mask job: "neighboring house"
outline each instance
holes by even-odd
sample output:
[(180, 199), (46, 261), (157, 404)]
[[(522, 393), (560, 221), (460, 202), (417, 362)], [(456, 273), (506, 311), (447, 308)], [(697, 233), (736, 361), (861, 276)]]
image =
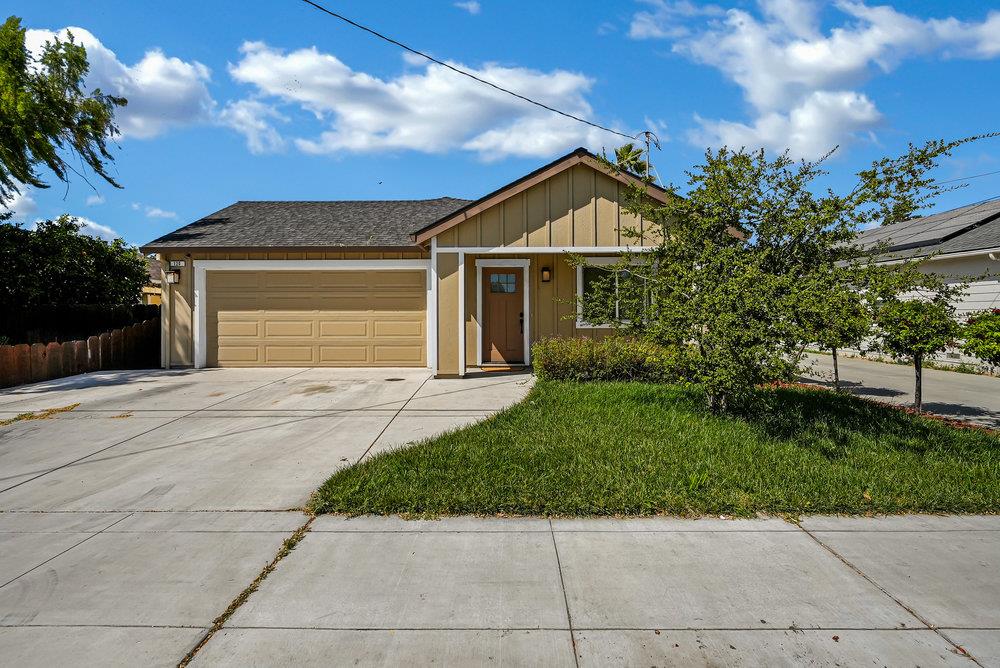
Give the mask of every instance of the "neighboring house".
[[(1000, 308), (1000, 208), (1000, 199), (995, 199), (887, 226), (871, 229), (860, 234), (856, 242), (863, 248), (871, 248), (881, 243), (886, 243), (885, 253), (879, 260), (889, 263), (922, 258), (921, 271), (937, 273), (959, 283), (972, 277), (966, 295), (955, 304), (959, 317), (963, 319), (970, 313), (991, 308)], [(950, 350), (937, 357), (941, 360), (955, 363), (976, 361), (961, 355), (957, 350)]]
[(147, 267), (149, 279), (146, 285), (142, 287), (140, 298), (141, 304), (152, 305), (156, 305), (161, 304), (161, 292), (162, 268), (159, 259), (147, 258)]
[[(605, 261), (638, 244), (624, 233), (628, 229), (642, 230), (642, 222), (623, 211), (620, 202), (625, 185), (639, 182), (634, 176), (609, 172), (593, 154), (581, 148), (475, 201), (450, 198), (404, 201), (238, 202), (147, 244), (142, 250), (157, 253), (168, 277), (162, 310), (163, 366), (426, 366), (443, 377), (462, 376), (475, 367), (530, 364), (530, 342), (549, 336), (599, 336), (606, 332), (575, 319), (573, 300), (588, 282), (585, 269), (567, 263), (567, 252)], [(650, 198), (665, 202), (667, 192), (655, 186), (645, 187)]]

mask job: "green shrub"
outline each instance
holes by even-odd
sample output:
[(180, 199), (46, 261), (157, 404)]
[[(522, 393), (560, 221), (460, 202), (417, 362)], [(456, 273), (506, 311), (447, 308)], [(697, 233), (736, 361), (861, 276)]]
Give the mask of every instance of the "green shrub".
[(977, 313), (970, 317), (963, 331), (964, 341), (963, 349), (966, 354), (979, 358), (991, 366), (1000, 366), (1000, 309), (992, 309)]
[(663, 346), (643, 340), (617, 336), (611, 336), (598, 340), (583, 338), (548, 338), (532, 344), (532, 364), (539, 379), (550, 380), (588, 381), (592, 380), (613, 381), (674, 382), (689, 378), (693, 360), (688, 350)]

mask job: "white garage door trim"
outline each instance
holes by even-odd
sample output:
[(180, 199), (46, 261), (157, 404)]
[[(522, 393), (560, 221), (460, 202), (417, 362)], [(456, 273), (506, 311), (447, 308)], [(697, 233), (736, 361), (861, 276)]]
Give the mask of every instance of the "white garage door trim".
[(204, 368), (207, 364), (207, 307), (206, 271), (213, 271), (330, 270), (378, 270), (383, 271), (425, 269), (427, 273), (426, 283), (427, 297), (427, 355), (428, 367), (433, 369), (436, 364), (436, 342), (432, 341), (433, 329), (430, 324), (436, 321), (436, 306), (431, 297), (432, 276), (430, 259), (413, 260), (196, 260), (192, 262), (194, 277), (194, 330), (193, 335), (195, 368)]

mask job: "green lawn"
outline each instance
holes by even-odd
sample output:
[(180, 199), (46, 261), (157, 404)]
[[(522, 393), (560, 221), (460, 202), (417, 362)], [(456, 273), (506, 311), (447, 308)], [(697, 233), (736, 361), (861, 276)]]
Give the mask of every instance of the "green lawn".
[(872, 403), (831, 392), (793, 388), (764, 391), (771, 407), (741, 418), (706, 414), (692, 389), (646, 384), (539, 382), (525, 401), (479, 424), (403, 449), (395, 450), (334, 474), (317, 492), (312, 502), (316, 512), (446, 514), (646, 515), (659, 513), (751, 515), (755, 513), (980, 512), (1000, 512), (1000, 437), (993, 433), (955, 428)]

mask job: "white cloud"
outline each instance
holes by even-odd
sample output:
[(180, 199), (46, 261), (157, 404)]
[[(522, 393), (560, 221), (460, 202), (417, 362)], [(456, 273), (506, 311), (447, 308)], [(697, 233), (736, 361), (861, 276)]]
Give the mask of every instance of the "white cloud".
[(856, 89), (878, 72), (888, 72), (908, 57), (937, 54), (943, 57), (991, 58), (1000, 55), (1000, 11), (991, 11), (982, 22), (965, 22), (952, 18), (924, 20), (907, 15), (887, 6), (870, 6), (862, 2), (843, 0), (833, 3), (844, 20), (830, 31), (822, 32), (818, 16), (819, 4), (811, 0), (757, 0), (758, 12), (730, 8), (721, 19), (700, 19), (695, 15), (684, 16), (672, 3), (656, 2), (657, 11), (638, 11), (633, 17), (632, 37), (672, 39), (674, 52), (717, 69), (741, 88), (754, 116), (750, 123), (698, 119), (701, 127), (691, 135), (697, 140), (714, 145), (726, 143), (781, 149), (788, 147), (802, 157), (815, 157), (862, 131), (874, 129), (882, 118), (873, 101)]
[(786, 113), (772, 111), (761, 114), (750, 124), (721, 120), (706, 120), (697, 118), (701, 128), (692, 132), (691, 138), (695, 144), (753, 148), (764, 147), (780, 151), (786, 148), (795, 156), (819, 157), (853, 134), (871, 128), (880, 121), (881, 116), (875, 106), (865, 95), (852, 91), (816, 91)]
[(724, 11), (715, 4), (697, 4), (688, 0), (640, 0), (643, 4), (648, 5), (649, 9), (636, 12), (630, 21), (628, 36), (634, 39), (652, 39), (677, 38), (688, 34), (687, 20), (699, 16), (720, 16)]
[(105, 203), (105, 198), (98, 194), (94, 194), (87, 197), (85, 204), (88, 206), (94, 206), (101, 205)]
[(157, 207), (146, 206), (145, 209), (146, 216), (150, 218), (154, 218), (173, 219), (177, 217), (176, 213), (172, 211), (168, 211)]
[(455, 7), (462, 9), (473, 15), (478, 15), (481, 11), (481, 6), (479, 2), (475, 0), (470, 0), (468, 1), (462, 1), (453, 3)]
[(81, 226), (81, 233), (98, 238), (110, 241), (121, 236), (116, 231), (109, 227), (95, 222), (87, 218), (76, 216), (75, 219)]
[[(390, 150), (412, 150), (434, 153), (460, 149), (478, 152), (486, 160), (512, 155), (537, 157), (582, 144), (595, 148), (617, 142), (612, 136), (534, 106), (464, 77), (439, 65), (407, 61), (413, 68), (394, 78), (383, 79), (352, 69), (333, 55), (309, 47), (286, 53), (258, 41), (243, 44), (241, 60), (229, 68), (235, 80), (255, 86), (258, 97), (272, 103), (294, 104), (311, 113), (327, 127), (318, 137), (294, 139), (295, 146), (306, 153), (371, 152)], [(560, 70), (548, 72), (489, 64), (479, 69), (468, 68), (478, 76), (565, 111), (589, 118), (594, 113), (585, 96), (593, 82), (586, 75)]]
[(284, 139), (269, 121), (274, 120), (287, 121), (287, 117), (280, 113), (273, 107), (257, 100), (245, 99), (228, 103), (219, 114), (219, 119), (221, 123), (236, 130), (245, 136), (250, 153), (259, 154), (279, 151), (285, 148), (286, 143)]
[(128, 105), (116, 111), (116, 119), (124, 137), (147, 138), (157, 136), (173, 126), (204, 122), (210, 118), (215, 104), (207, 88), (211, 70), (197, 61), (186, 61), (165, 55), (160, 49), (151, 49), (134, 65), (125, 65), (87, 29), (72, 26), (55, 32), (42, 29), (29, 29), (26, 34), (26, 45), (35, 53), (39, 52), (43, 44), (57, 36), (65, 41), (68, 32), (72, 32), (76, 41), (86, 47), (90, 70), (86, 83), (91, 89), (100, 88), (103, 92), (128, 98)]
[(16, 221), (22, 221), (28, 217), (36, 213), (38, 208), (36, 203), (32, 197), (26, 192), (23, 191), (13, 196), (13, 199), (5, 203), (4, 206), (0, 206), (0, 211), (8, 210), (12, 212), (12, 219)]

